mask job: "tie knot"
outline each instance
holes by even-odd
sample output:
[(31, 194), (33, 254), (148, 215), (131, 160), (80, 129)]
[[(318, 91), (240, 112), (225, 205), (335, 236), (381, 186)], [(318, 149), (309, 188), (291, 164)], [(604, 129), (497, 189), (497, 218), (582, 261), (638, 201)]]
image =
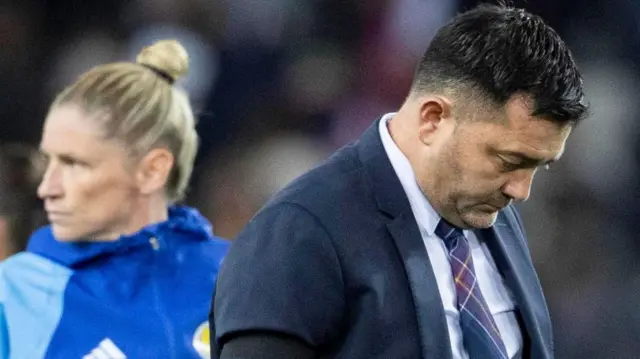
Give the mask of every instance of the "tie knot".
[(462, 229), (454, 226), (448, 222), (444, 219), (441, 219), (438, 224), (435, 230), (435, 234), (439, 237), (446, 243), (459, 236), (464, 236)]

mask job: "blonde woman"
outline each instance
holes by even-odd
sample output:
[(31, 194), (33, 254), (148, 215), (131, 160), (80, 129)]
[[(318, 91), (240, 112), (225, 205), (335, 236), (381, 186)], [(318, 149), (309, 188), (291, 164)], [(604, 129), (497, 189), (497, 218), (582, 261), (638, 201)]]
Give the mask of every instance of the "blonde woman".
[(50, 224), (32, 235), (26, 252), (13, 256), (0, 264), (0, 359), (80, 358), (199, 358), (197, 344), (206, 325), (211, 295), (219, 265), (229, 244), (213, 236), (210, 224), (194, 209), (175, 204), (185, 195), (198, 145), (193, 115), (187, 96), (172, 84), (188, 72), (188, 57), (184, 48), (176, 41), (161, 41), (141, 51), (135, 63), (112, 63), (93, 68), (60, 93), (53, 103), (45, 121), (40, 148), (49, 161), (37, 194), (42, 198)]

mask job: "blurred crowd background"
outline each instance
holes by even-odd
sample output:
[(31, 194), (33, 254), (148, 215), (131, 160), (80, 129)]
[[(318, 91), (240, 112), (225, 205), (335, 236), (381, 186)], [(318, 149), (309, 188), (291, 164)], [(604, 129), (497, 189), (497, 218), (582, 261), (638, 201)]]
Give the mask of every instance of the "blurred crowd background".
[[(381, 114), (397, 109), (407, 92), (416, 62), (439, 26), (458, 12), (478, 4), (471, 0), (107, 0), (0, 0), (0, 143), (0, 232), (6, 225), (34, 221), (29, 212), (13, 203), (27, 203), (39, 207), (33, 196), (33, 173), (25, 168), (24, 146), (37, 146), (44, 117), (54, 95), (79, 74), (97, 64), (119, 60), (132, 60), (140, 49), (158, 39), (175, 38), (183, 43), (191, 55), (191, 73), (180, 85), (189, 92), (198, 115), (202, 144), (188, 201), (212, 221), (217, 234), (231, 239), (272, 193), (346, 143), (354, 139)], [(638, 173), (640, 103), (637, 90), (640, 79), (640, 2), (633, 0), (531, 0), (513, 3), (542, 16), (565, 38), (581, 66), (592, 111), (589, 119), (575, 130), (562, 160), (548, 172), (538, 174), (530, 200), (520, 206), (528, 232), (531, 250), (549, 303), (554, 323), (558, 358), (640, 358), (640, 264), (640, 213)]]

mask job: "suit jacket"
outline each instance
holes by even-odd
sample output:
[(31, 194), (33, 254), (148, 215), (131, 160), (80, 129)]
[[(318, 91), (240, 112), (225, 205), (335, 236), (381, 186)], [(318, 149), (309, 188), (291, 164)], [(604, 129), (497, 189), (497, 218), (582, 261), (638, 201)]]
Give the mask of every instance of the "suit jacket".
[[(210, 321), (213, 335), (212, 357), (217, 358), (220, 343), (238, 333), (255, 330), (275, 331), (296, 337), (316, 349), (320, 358), (371, 359), (448, 359), (452, 357), (444, 311), (433, 270), (407, 198), (382, 145), (376, 121), (357, 142), (343, 148), (318, 167), (297, 179), (276, 195), (255, 216), (236, 239), (221, 267)], [(552, 329), (545, 300), (530, 257), (522, 224), (514, 207), (508, 207), (502, 210), (493, 228), (477, 231), (478, 239), (486, 241), (506, 284), (514, 294), (525, 340), (524, 358), (553, 359)]]

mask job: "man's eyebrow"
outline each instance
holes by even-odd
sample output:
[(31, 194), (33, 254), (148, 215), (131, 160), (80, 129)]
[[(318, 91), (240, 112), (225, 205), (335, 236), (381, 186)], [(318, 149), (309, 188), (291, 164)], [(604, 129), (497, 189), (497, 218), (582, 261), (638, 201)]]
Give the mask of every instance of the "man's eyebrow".
[(522, 164), (533, 165), (539, 166), (542, 165), (547, 165), (551, 164), (555, 162), (560, 158), (562, 154), (559, 155), (555, 158), (550, 159), (546, 158), (534, 157), (524, 153), (516, 151), (506, 150), (508, 151), (502, 151), (503, 155), (516, 157), (522, 160)]

